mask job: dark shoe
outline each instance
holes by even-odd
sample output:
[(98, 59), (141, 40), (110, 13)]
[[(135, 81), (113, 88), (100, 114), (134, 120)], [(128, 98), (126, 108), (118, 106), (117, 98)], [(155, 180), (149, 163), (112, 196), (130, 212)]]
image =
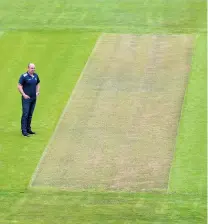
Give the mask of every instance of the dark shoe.
[(30, 134), (37, 134), (31, 130), (28, 130), (27, 133)]
[(23, 133), (21, 134), (25, 137), (30, 137), (28, 133)]

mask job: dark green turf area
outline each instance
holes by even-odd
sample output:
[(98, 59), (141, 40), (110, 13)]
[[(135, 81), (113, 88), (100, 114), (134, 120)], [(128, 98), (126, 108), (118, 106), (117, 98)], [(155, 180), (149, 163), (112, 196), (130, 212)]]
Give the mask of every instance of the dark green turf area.
[(15, 222), (20, 223), (36, 224), (43, 223), (85, 223), (83, 224), (92, 223), (140, 223), (169, 223), (173, 224), (178, 223), (184, 224), (195, 223), (206, 223), (206, 219), (205, 215), (206, 211), (206, 202), (205, 198), (186, 195), (171, 195), (155, 193), (154, 194), (140, 193), (110, 193), (76, 192), (59, 192), (53, 191), (49, 192), (41, 191), (29, 191), (31, 192), (19, 193), (0, 193), (0, 202), (3, 207), (3, 213), (0, 213), (0, 217), (3, 223), (11, 223)]
[(181, 33), (205, 32), (206, 28), (206, 0), (157, 0), (155, 1), (149, 0), (91, 0), (87, 1), (83, 0), (70, 0), (62, 1), (58, 0), (52, 1), (46, 0), (48, 1), (35, 0), (37, 1), (20, 0), (17, 5), (16, 0), (1, 0), (0, 5), (0, 29), (6, 30), (17, 29), (73, 29), (92, 30), (110, 32), (121, 32), (128, 33), (132, 32), (141, 33), (158, 32), (166, 33), (177, 32)]
[[(206, 59), (206, 0), (160, 0), (154, 1), (128, 0), (92, 0), (88, 1), (80, 0), (52, 1), (0, 0), (0, 103), (1, 107), (0, 114), (0, 223), (31, 223), (35, 224), (48, 223), (158, 223), (179, 223), (184, 224), (197, 223), (206, 223), (206, 121), (206, 74), (207, 70)], [(124, 33), (193, 33), (198, 36), (195, 46), (189, 83), (184, 102), (178, 134), (175, 153), (171, 171), (168, 194), (164, 192), (158, 193), (122, 193), (88, 192), (65, 192), (42, 189), (27, 189), (28, 183), (57, 123), (60, 115), (99, 35), (98, 31)], [(25, 71), (27, 62), (34, 61), (41, 78), (41, 93), (34, 116), (33, 127), (39, 134), (30, 139), (21, 138), (19, 128), (21, 111), (20, 98), (16, 88), (18, 78), (21, 73)]]

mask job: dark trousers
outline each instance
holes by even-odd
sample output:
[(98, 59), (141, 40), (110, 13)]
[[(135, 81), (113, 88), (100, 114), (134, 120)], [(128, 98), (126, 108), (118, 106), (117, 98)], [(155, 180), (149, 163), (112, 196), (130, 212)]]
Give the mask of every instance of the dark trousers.
[(21, 127), (22, 133), (27, 133), (27, 131), (31, 130), (31, 126), (32, 116), (35, 108), (36, 102), (36, 98), (24, 99), (22, 96), (22, 110)]

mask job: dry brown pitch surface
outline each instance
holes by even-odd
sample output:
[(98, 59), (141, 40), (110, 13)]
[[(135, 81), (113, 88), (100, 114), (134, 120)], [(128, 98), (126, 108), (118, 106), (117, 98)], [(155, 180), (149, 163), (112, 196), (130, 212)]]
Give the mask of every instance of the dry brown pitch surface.
[(169, 172), (174, 151), (177, 129), (186, 86), (187, 86), (193, 39), (187, 35), (145, 35), (141, 36), (133, 35), (103, 34), (100, 38), (83, 72), (82, 77), (78, 83), (44, 156), (40, 162), (34, 176), (31, 186), (52, 186), (71, 190), (88, 189), (121, 190), (136, 191), (158, 189), (167, 189)]

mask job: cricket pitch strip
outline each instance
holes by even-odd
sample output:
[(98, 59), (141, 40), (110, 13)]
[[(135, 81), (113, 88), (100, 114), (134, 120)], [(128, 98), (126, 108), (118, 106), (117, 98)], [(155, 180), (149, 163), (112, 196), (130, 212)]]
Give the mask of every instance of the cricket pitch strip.
[(158, 189), (167, 189), (170, 168), (175, 146), (178, 125), (185, 92), (188, 81), (188, 76), (191, 62), (193, 39), (192, 35), (155, 35), (103, 34), (98, 41), (85, 67), (53, 136), (35, 172), (30, 186), (35, 186), (65, 188), (71, 190), (87, 190), (92, 189), (138, 191)]

